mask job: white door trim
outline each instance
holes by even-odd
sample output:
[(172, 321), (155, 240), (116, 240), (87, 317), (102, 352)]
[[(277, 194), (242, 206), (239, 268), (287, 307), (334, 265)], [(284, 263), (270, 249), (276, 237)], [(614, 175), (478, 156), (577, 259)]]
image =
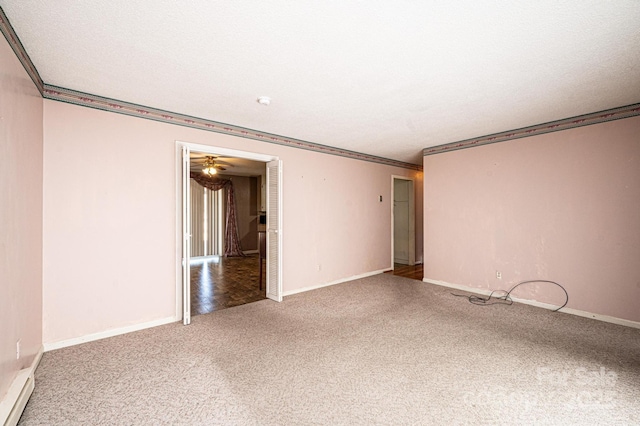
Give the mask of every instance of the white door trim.
[(182, 183), (181, 187), (182, 191), (182, 240), (181, 260), (182, 272), (182, 303), (183, 305), (182, 318), (184, 325), (189, 325), (191, 321), (190, 302), (191, 298), (190, 289), (190, 272), (192, 227), (191, 226), (191, 212), (190, 207), (191, 203), (190, 176), (190, 149), (187, 145), (182, 145), (182, 165), (181, 170), (182, 174), (181, 179)]
[(403, 176), (391, 175), (391, 196), (390, 200), (391, 218), (391, 251), (390, 266), (392, 270), (394, 266), (394, 202), (395, 198), (394, 195), (394, 180), (397, 179), (411, 182), (411, 189), (409, 192), (409, 232), (410, 236), (409, 241), (409, 265), (415, 265), (415, 187), (415, 183), (414, 179)]
[[(176, 304), (175, 317), (176, 321), (183, 320), (183, 305), (182, 260), (182, 243), (183, 239), (182, 220), (182, 148), (186, 147), (191, 151), (201, 152), (207, 154), (227, 156), (246, 159), (268, 163), (269, 161), (278, 160), (279, 157), (267, 154), (258, 153), (200, 144), (176, 140), (175, 150), (176, 152), (176, 248)], [(281, 256), (278, 262), (282, 262)]]

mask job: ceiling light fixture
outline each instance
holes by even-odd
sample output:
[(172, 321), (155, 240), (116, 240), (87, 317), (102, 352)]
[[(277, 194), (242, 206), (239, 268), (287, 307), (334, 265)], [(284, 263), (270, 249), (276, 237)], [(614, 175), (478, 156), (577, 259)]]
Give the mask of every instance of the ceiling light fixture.
[(265, 96), (261, 96), (257, 98), (257, 102), (262, 105), (265, 106), (271, 105), (270, 104), (271, 100), (269, 97)]

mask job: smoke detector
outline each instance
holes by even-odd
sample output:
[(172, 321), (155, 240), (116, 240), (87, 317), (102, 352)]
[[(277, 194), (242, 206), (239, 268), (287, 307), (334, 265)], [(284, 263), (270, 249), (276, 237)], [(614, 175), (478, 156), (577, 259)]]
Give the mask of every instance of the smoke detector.
[(272, 99), (266, 96), (261, 96), (257, 98), (257, 102), (262, 105), (265, 106), (271, 105), (270, 104), (271, 100)]

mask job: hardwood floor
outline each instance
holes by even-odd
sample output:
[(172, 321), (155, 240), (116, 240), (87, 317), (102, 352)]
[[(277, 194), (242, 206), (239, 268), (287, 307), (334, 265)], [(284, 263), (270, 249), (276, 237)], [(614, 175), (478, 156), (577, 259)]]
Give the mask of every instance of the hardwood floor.
[[(191, 315), (205, 314), (214, 311), (257, 301), (265, 299), (266, 276), (263, 267), (263, 289), (260, 291), (258, 277), (259, 271), (258, 254), (242, 258), (238, 257), (226, 258), (222, 257), (217, 261), (209, 260), (205, 262), (191, 263)], [(423, 277), (423, 264), (411, 266), (395, 263), (393, 271), (388, 271), (387, 273), (421, 281)]]
[(258, 254), (245, 257), (234, 257), (226, 258), (222, 257), (217, 261), (211, 260), (191, 264), (191, 314), (195, 315), (208, 313), (217, 310), (265, 299), (265, 279), (263, 275), (263, 289), (259, 290), (259, 267)]
[(391, 274), (400, 276), (416, 280), (422, 281), (423, 277), (423, 264), (417, 264), (413, 266), (406, 265), (395, 263), (393, 271), (385, 272)]

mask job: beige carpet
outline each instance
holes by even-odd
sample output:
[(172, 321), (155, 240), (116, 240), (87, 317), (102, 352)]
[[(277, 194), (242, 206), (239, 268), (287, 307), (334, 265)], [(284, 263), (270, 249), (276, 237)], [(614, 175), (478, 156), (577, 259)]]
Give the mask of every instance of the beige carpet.
[(267, 300), (195, 317), (190, 327), (174, 324), (46, 353), (36, 374), (36, 389), (19, 424), (26, 425), (139, 425), (164, 424), (216, 425), (527, 424), (640, 424), (640, 330), (623, 327), (523, 305), (481, 307), (450, 295), (448, 289), (385, 274), (285, 298), (280, 304)]

